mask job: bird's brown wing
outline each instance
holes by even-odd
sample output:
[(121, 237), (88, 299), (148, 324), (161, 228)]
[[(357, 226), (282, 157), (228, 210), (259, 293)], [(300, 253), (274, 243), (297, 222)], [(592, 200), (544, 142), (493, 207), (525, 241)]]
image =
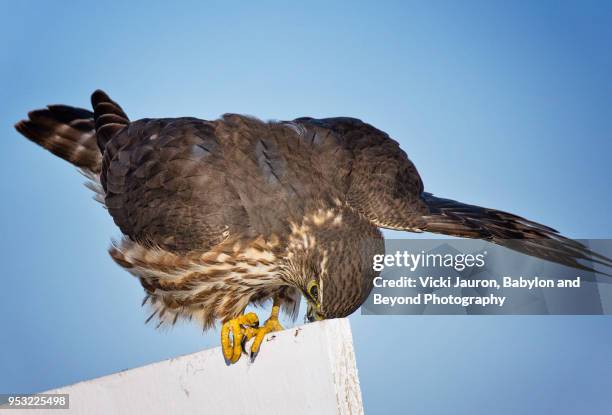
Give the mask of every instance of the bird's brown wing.
[(301, 118), (294, 121), (306, 127), (308, 134), (327, 138), (331, 134), (339, 147), (346, 153), (344, 160), (333, 160), (335, 164), (328, 166), (326, 174), (331, 180), (335, 180), (338, 186), (343, 186), (347, 202), (379, 227), (404, 230), (420, 230), (425, 223), (422, 217), (429, 211), (422, 198), (423, 184), (417, 170), (404, 151), (400, 149), (399, 144), (385, 133), (357, 119), (344, 117), (321, 119)]
[(225, 172), (224, 160), (212, 123), (192, 118), (141, 120), (131, 123), (108, 141), (104, 156), (101, 181), (106, 193), (106, 205), (114, 220), (124, 234), (143, 244), (158, 246), (173, 252), (204, 251), (219, 243), (236, 230), (244, 232), (249, 226), (244, 209)]
[(345, 190), (348, 202), (378, 226), (392, 229), (421, 232), (425, 231), (460, 237), (483, 239), (528, 255), (584, 270), (593, 270), (585, 261), (593, 261), (612, 268), (612, 260), (590, 250), (582, 244), (562, 236), (554, 229), (509, 213), (436, 197), (424, 191), (421, 179), (415, 167), (396, 142), (383, 132), (358, 120), (350, 118), (335, 118), (318, 120), (303, 118), (295, 121), (304, 125), (316, 134), (323, 135), (328, 131), (332, 131), (338, 144), (350, 152), (350, 170)]
[[(468, 204), (449, 199), (439, 198), (429, 193), (424, 193), (423, 198), (429, 207), (430, 213), (424, 217), (426, 222), (425, 231), (460, 237), (486, 240), (533, 257), (539, 258), (582, 270), (593, 271), (592, 263), (597, 263), (612, 268), (612, 260), (591, 250), (578, 241), (572, 240), (561, 235), (555, 229), (507, 212)], [(597, 271), (605, 275), (610, 275), (608, 271)]]

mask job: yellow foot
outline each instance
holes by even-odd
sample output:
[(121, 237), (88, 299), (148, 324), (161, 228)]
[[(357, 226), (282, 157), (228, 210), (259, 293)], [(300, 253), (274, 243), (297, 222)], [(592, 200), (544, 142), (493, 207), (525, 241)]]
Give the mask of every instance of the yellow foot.
[(250, 357), (252, 362), (254, 361), (260, 350), (261, 345), (266, 335), (273, 332), (283, 330), (283, 326), (279, 323), (277, 315), (276, 317), (273, 312), (273, 315), (265, 322), (263, 326), (255, 329), (250, 329), (253, 331), (248, 334), (248, 338), (255, 337), (251, 349)]
[(237, 362), (240, 357), (244, 343), (251, 338), (256, 336), (257, 332), (256, 332), (259, 322), (257, 315), (251, 312), (249, 313), (223, 323), (221, 334), (221, 342), (223, 354), (227, 364), (231, 364)]

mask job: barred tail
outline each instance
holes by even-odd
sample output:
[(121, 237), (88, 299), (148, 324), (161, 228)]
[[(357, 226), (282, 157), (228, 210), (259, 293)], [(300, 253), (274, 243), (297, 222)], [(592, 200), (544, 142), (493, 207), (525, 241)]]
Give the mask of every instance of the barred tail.
[(118, 104), (111, 99), (106, 93), (100, 90), (96, 90), (91, 97), (92, 106), (94, 110), (94, 116), (98, 147), (103, 153), (106, 145), (115, 134), (129, 124), (129, 118)]
[(62, 105), (49, 105), (46, 109), (34, 110), (28, 114), (29, 119), (18, 122), (15, 126), (16, 130), (30, 140), (72, 164), (94, 174), (99, 174), (101, 169), (102, 155), (97, 145), (94, 127), (94, 114), (88, 110)]
[(466, 204), (448, 199), (438, 198), (429, 193), (424, 193), (423, 198), (430, 209), (430, 215), (424, 217), (427, 224), (423, 231), (468, 238), (483, 239), (528, 255), (586, 271), (594, 271), (606, 275), (612, 276), (608, 273), (597, 271), (578, 261), (589, 261), (612, 267), (612, 260), (602, 255), (595, 253), (580, 243), (562, 236), (554, 229), (509, 213), (483, 207)]

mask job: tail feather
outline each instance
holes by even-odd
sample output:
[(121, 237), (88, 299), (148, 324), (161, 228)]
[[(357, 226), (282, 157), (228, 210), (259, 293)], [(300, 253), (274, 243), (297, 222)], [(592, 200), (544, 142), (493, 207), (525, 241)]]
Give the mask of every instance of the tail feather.
[(22, 120), (15, 125), (16, 130), (30, 140), (76, 166), (96, 174), (101, 171), (102, 155), (97, 145), (94, 124), (94, 114), (84, 109), (61, 105), (51, 105), (44, 109), (32, 111), (28, 114), (28, 120)]
[(97, 136), (97, 140), (98, 146), (103, 153), (106, 145), (115, 134), (129, 124), (129, 118), (118, 104), (111, 99), (106, 93), (100, 90), (96, 90), (92, 95), (91, 100), (94, 111), (95, 128)]
[(582, 244), (561, 235), (554, 229), (509, 213), (492, 209), (466, 204), (448, 199), (438, 198), (429, 193), (424, 193), (423, 198), (430, 209), (430, 215), (423, 217), (426, 221), (425, 231), (460, 237), (483, 239), (528, 255), (586, 271), (597, 272), (604, 275), (612, 275), (607, 273), (596, 270), (578, 261), (590, 261), (612, 268), (612, 259), (592, 251)]

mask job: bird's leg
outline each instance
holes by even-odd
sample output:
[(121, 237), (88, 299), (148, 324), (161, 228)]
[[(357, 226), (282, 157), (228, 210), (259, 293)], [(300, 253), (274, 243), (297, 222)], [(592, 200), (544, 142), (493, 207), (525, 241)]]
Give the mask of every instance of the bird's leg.
[(253, 361), (259, 352), (262, 343), (266, 335), (269, 333), (283, 330), (283, 328), (279, 322), (278, 317), (280, 309), (280, 298), (276, 296), (274, 298), (272, 310), (270, 317), (261, 327), (255, 329), (251, 329), (247, 336), (248, 338), (255, 337), (255, 339), (251, 347), (251, 361)]
[(259, 326), (259, 320), (256, 314), (252, 312), (238, 316), (240, 317), (229, 320), (223, 323), (221, 333), (221, 342), (223, 354), (225, 359), (228, 364), (234, 363), (238, 361), (242, 351), (243, 343), (257, 334), (253, 331)]

